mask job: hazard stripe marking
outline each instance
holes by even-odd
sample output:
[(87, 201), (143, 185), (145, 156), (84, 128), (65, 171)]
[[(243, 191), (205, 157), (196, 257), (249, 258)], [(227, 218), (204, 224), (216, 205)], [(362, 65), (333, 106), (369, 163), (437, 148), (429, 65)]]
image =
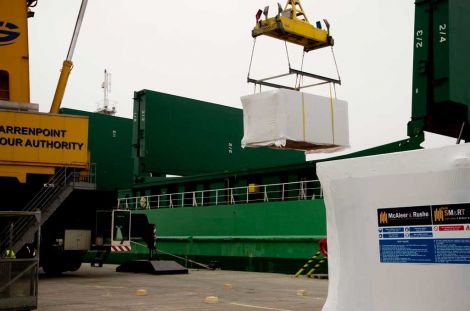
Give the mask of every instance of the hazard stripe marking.
[(132, 249), (128, 246), (123, 246), (119, 245), (117, 246), (111, 246), (111, 250), (114, 252), (126, 252), (131, 250)]

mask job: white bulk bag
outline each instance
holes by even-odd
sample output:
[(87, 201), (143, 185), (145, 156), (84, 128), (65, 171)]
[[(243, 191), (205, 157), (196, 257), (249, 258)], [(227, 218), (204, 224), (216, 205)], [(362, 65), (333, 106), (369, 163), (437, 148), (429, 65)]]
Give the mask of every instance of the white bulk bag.
[(317, 173), (322, 184), (327, 212), (329, 279), (329, 292), (323, 311), (466, 311), (470, 310), (470, 143), (435, 149), (414, 151), (327, 162), (317, 163)]
[(242, 97), (244, 120), (244, 136), (242, 140), (242, 147), (258, 147), (267, 146), (275, 148), (281, 148), (313, 151), (320, 152), (329, 152), (341, 150), (349, 146), (348, 106), (346, 101), (339, 100), (285, 89), (280, 89), (271, 91), (259, 93)]

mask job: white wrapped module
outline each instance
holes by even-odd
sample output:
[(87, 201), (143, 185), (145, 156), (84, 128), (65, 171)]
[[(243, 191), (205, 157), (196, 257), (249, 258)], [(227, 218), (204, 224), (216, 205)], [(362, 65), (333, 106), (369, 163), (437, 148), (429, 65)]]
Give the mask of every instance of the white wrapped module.
[(341, 150), (349, 146), (348, 109), (347, 102), (320, 96), (284, 89), (280, 89), (242, 97), (244, 120), (244, 136), (242, 140), (242, 147), (258, 147), (267, 146), (271, 147), (304, 150), (312, 152), (329, 152)]
[(321, 163), (317, 164), (317, 173), (322, 184), (327, 212), (329, 283), (328, 297), (323, 311), (444, 311), (469, 311), (470, 304), (470, 143), (437, 149), (415, 151)]

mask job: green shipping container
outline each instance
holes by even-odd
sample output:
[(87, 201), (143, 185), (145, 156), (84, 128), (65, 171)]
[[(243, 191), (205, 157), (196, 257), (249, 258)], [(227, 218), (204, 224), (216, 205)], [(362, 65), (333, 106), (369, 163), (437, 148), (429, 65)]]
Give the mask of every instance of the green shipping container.
[(93, 113), (77, 110), (63, 108), (60, 112), (64, 114), (89, 116), (89, 133), (88, 144), (90, 152), (91, 161), (96, 167), (96, 174), (97, 190), (104, 191), (116, 191), (117, 189), (128, 188), (132, 185), (132, 179), (133, 163), (131, 155), (132, 149), (132, 120), (124, 118), (106, 115), (98, 113)]
[(241, 141), (243, 134), (243, 111), (239, 109), (172, 95), (147, 90), (143, 90), (135, 93), (134, 100), (134, 143), (136, 147), (134, 154), (136, 161), (136, 176), (164, 176), (168, 174), (185, 176), (189, 175), (277, 166), (305, 162), (305, 156), (303, 152), (281, 150), (241, 148)]
[(465, 104), (468, 108), (470, 104), (470, 86), (469, 88), (470, 74), (467, 68), (470, 68), (470, 37), (468, 32), (470, 28), (470, 1), (466, 0), (441, 0), (436, 3), (433, 15), (433, 48), (435, 62), (434, 63), (434, 92), (435, 102), (439, 103), (452, 102)]
[(412, 120), (409, 125), (409, 135), (413, 136), (420, 133), (423, 129), (430, 132), (458, 138), (463, 124), (467, 123), (463, 138), (470, 139), (470, 130), (468, 124), (470, 120), (470, 89), (469, 85), (470, 73), (467, 69), (470, 67), (470, 37), (467, 32), (470, 27), (470, 0), (416, 0), (415, 24), (413, 90)]

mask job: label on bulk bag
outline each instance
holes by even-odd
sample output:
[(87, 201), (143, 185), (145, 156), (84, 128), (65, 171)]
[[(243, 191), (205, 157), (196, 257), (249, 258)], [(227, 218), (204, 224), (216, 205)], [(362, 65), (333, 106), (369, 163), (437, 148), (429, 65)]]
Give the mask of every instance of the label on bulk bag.
[(380, 263), (428, 263), (451, 264), (470, 264), (470, 203), (463, 204), (439, 205), (377, 209), (379, 247), (380, 249)]

